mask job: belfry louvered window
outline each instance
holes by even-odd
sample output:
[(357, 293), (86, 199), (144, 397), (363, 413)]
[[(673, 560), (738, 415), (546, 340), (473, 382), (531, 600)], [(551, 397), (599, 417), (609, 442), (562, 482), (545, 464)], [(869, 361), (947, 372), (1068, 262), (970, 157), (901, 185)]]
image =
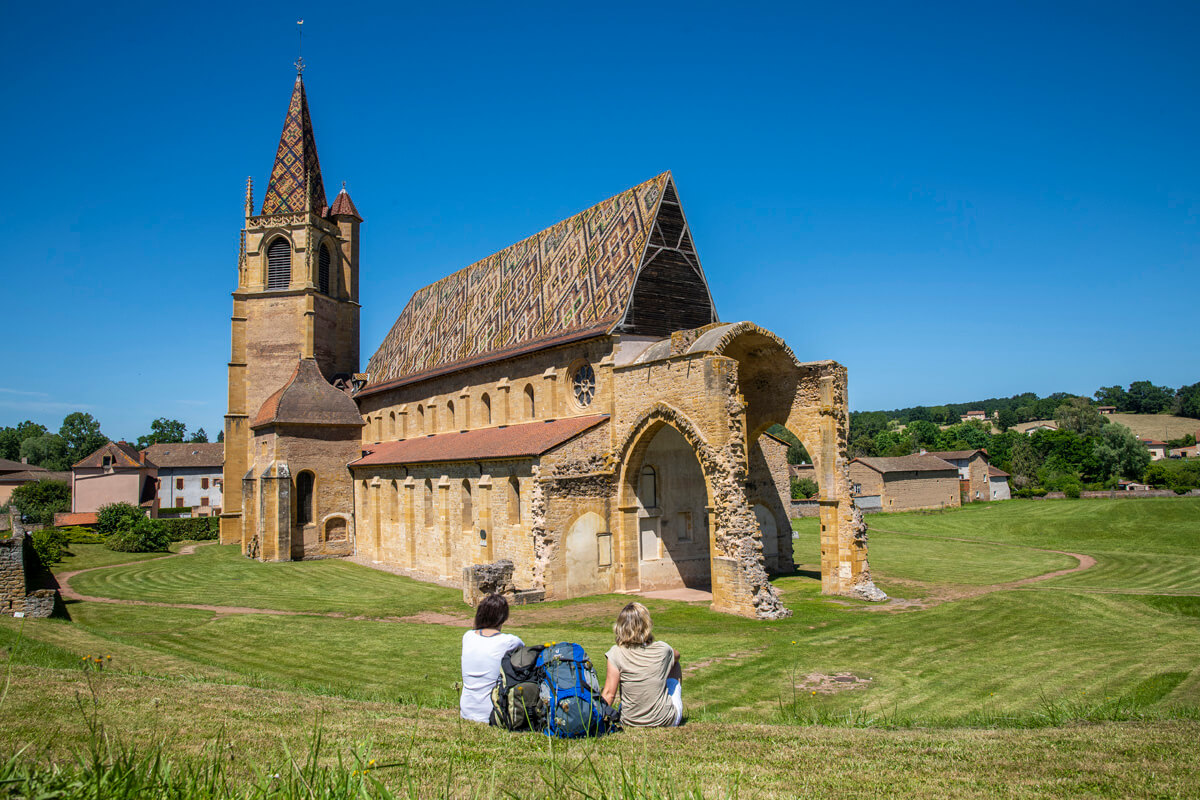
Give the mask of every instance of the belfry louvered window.
[(318, 284), (320, 292), (325, 294), (329, 294), (330, 284), (330, 277), (331, 257), (328, 247), (322, 245), (319, 251), (318, 266)]
[(291, 279), (291, 249), (288, 241), (281, 237), (274, 240), (269, 246), (267, 251), (268, 271), (267, 289), (287, 289)]

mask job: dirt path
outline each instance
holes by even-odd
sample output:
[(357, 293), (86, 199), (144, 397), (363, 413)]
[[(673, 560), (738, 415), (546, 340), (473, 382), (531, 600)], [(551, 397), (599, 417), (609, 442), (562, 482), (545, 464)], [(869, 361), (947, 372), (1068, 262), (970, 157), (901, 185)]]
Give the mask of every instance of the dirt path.
[[(865, 607), (872, 610), (897, 611), (928, 608), (947, 602), (968, 599), (996, 592), (1017, 589), (1095, 567), (1096, 559), (1089, 555), (1019, 544), (1004, 543), (955, 537), (936, 536), (872, 527), (873, 531), (919, 538), (946, 540), (988, 546), (1017, 548), (1070, 556), (1078, 561), (1076, 566), (1008, 582), (975, 586), (958, 585), (952, 586), (937, 585), (929, 596), (916, 600), (893, 598), (886, 603)], [(928, 587), (924, 582), (901, 579), (892, 579), (893, 583), (918, 587)]]

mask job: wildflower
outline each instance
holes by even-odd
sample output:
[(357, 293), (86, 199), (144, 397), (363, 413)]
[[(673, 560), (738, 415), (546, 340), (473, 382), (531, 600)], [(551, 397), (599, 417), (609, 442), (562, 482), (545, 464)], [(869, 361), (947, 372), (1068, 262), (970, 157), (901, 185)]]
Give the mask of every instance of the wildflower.
[(795, 645), (797, 643), (794, 639), (791, 643), (791, 644)]
[(106, 660), (110, 661), (112, 660), (112, 656), (110, 655), (106, 655), (105, 658)]
[(814, 689), (811, 693), (813, 695), (815, 695), (817, 693)]
[(371, 759), (369, 762), (369, 766), (372, 766), (376, 764), (376, 760), (375, 759)]

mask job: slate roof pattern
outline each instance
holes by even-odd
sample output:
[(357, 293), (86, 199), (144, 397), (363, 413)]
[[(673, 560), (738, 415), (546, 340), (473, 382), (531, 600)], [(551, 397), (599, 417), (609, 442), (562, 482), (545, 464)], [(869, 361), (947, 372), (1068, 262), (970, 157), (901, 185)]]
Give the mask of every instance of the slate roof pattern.
[(898, 472), (947, 471), (954, 471), (957, 475), (957, 467), (931, 454), (913, 455), (898, 457), (860, 457), (853, 460), (861, 463), (882, 474)]
[(303, 424), (345, 426), (349, 425), (361, 427), (364, 423), (358, 412), (358, 406), (348, 395), (331, 385), (324, 377), (313, 358), (299, 360), (296, 369), (286, 383), (263, 403), (250, 427), (255, 428), (271, 424)]
[(591, 415), (547, 421), (432, 435), (373, 445), (364, 457), (352, 462), (350, 466), (368, 466), (520, 458), (540, 455), (607, 421), (609, 415)]
[(112, 465), (114, 469), (129, 468), (139, 469), (143, 467), (153, 467), (157, 465), (144, 458), (140, 452), (126, 441), (114, 442), (110, 441), (85, 458), (74, 464), (72, 468), (103, 468), (103, 457), (107, 455), (112, 457)]
[(608, 330), (621, 320), (630, 302), (635, 282), (664, 194), (673, 190), (669, 171), (657, 176), (416, 291), (366, 367), (373, 386), (506, 349), (518, 348), (532, 341), (585, 329)]
[(142, 455), (160, 468), (190, 468), (213, 467), (218, 468), (223, 465), (224, 443), (163, 443), (153, 445), (142, 450)]

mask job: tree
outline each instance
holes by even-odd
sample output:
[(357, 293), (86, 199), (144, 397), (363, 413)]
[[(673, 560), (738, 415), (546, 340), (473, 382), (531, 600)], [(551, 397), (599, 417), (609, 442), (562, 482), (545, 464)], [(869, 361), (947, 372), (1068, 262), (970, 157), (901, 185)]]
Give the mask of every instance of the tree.
[(145, 517), (144, 512), (136, 506), (126, 502), (115, 502), (99, 507), (95, 529), (98, 534), (105, 536), (128, 532), (138, 520)]
[(1129, 402), (1128, 395), (1124, 389), (1118, 385), (1107, 387), (1102, 387), (1094, 393), (1094, 397), (1099, 405), (1113, 406), (1119, 411), (1123, 412), (1128, 410)]
[(216, 440), (219, 444), (224, 442), (224, 433), (222, 429), (218, 434)]
[(905, 431), (911, 438), (914, 444), (918, 447), (932, 448), (936, 446), (940, 430), (937, 425), (930, 421), (918, 420), (909, 423), (906, 427)]
[(798, 479), (793, 478), (791, 481), (791, 499), (807, 499), (813, 497), (818, 493), (819, 487), (816, 481), (806, 477)]
[(1181, 416), (1200, 419), (1200, 381), (1193, 384), (1181, 387), (1177, 390), (1175, 402), (1175, 413)]
[(997, 425), (1003, 433), (1018, 423), (1018, 417), (1016, 411), (1011, 408), (1004, 408), (999, 411), (997, 421)]
[(100, 423), (87, 413), (79, 412), (74, 412), (65, 416), (58, 435), (65, 441), (67, 460), (69, 464), (74, 464), (94, 452), (107, 443), (108, 439), (101, 431)]
[(57, 434), (46, 433), (42, 435), (26, 439), (21, 443), (20, 456), (27, 460), (29, 464), (40, 466), (50, 470), (61, 471), (69, 469), (70, 463), (67, 458), (67, 446), (62, 437)]
[(800, 464), (811, 463), (811, 459), (802, 442), (790, 431), (782, 425), (777, 424), (771, 426), (766, 432), (788, 443), (787, 464)]
[(151, 424), (151, 432), (138, 438), (136, 447), (140, 450), (155, 444), (164, 443), (183, 443), (186, 439), (186, 425), (181, 421), (165, 418), (157, 418)]
[(1115, 476), (1135, 480), (1143, 474), (1150, 463), (1151, 457), (1149, 451), (1138, 439), (1129, 428), (1118, 424), (1112, 424), (1105, 427), (1094, 449), (1094, 454), (1100, 475), (1105, 478)]
[(1042, 459), (1033, 447), (1027, 436), (1013, 442), (1010, 455), (1011, 471), (1015, 484), (1020, 488), (1036, 482), (1036, 477), (1042, 463)]
[(1078, 397), (1057, 408), (1054, 419), (1061, 429), (1068, 430), (1083, 436), (1097, 436), (1108, 421), (1090, 401), (1082, 397)]
[(14, 427), (7, 427), (0, 428), (0, 458), (15, 461), (19, 459), (21, 445), (24, 440), (46, 434), (49, 430), (44, 426), (27, 420)]
[(208, 437), (203, 427), (201, 427), (195, 432), (189, 440), (192, 443), (208, 443)]
[(13, 490), (9, 503), (19, 509), (23, 517), (28, 517), (34, 522), (51, 526), (55, 513), (69, 511), (71, 506), (71, 487), (66, 481), (44, 479), (18, 486)]
[(1155, 414), (1169, 410), (1174, 399), (1174, 390), (1164, 386), (1155, 386), (1148, 380), (1132, 382), (1128, 388), (1129, 409), (1132, 413), (1149, 414)]

